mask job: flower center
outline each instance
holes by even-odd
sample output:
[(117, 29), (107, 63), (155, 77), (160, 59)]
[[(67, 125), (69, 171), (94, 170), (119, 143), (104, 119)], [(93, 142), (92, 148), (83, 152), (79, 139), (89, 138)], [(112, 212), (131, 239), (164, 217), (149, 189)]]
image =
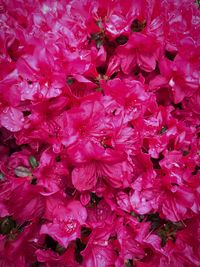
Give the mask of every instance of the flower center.
[(101, 139), (100, 144), (105, 148), (111, 148), (112, 150), (113, 147), (112, 142), (112, 138), (109, 136), (105, 136)]
[(67, 234), (71, 234), (73, 231), (74, 233), (74, 231), (77, 227), (77, 222), (74, 220), (70, 220), (66, 222), (65, 225), (65, 231)]

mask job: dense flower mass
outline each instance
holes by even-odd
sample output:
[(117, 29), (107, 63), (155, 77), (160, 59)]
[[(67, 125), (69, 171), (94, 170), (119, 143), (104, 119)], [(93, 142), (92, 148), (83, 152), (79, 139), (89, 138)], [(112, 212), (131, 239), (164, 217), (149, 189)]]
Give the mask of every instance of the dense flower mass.
[(140, 0), (136, 1), (116, 0), (38, 0), (2, 0), (0, 6), (0, 267), (173, 267), (189, 267), (200, 266), (200, 71), (200, 11), (198, 1), (188, 0)]

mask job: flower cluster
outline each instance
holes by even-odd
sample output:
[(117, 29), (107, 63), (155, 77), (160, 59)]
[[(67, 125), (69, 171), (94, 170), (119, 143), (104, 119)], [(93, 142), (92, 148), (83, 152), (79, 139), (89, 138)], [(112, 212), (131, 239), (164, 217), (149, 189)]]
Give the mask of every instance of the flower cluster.
[(0, 266), (5, 267), (153, 267), (189, 267), (200, 266), (200, 218), (200, 89), (199, 85), (200, 33), (200, 11), (197, 3), (190, 0), (140, 0), (136, 1), (114, 0), (64, 0), (58, 1), (6, 0), (0, 3), (0, 190)]

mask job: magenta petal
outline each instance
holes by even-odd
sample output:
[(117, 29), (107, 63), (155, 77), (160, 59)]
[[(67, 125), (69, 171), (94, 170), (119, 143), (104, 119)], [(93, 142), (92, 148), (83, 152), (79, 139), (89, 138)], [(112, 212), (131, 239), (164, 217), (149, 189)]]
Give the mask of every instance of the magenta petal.
[(23, 113), (17, 109), (12, 107), (6, 107), (2, 112), (0, 115), (0, 121), (1, 125), (12, 132), (16, 132), (22, 129), (23, 128), (23, 124), (24, 120)]
[(150, 72), (154, 70), (156, 66), (156, 60), (154, 55), (148, 54), (141, 54), (137, 56), (137, 62), (140, 67), (144, 70), (148, 72)]
[(76, 167), (72, 172), (72, 181), (75, 188), (80, 191), (90, 190), (91, 189), (96, 185), (97, 179), (96, 168), (94, 164), (92, 163), (87, 163), (89, 164), (85, 164), (80, 167)]
[(58, 223), (52, 223), (44, 224), (41, 229), (40, 232), (40, 234), (48, 234), (62, 246), (65, 247), (67, 247), (70, 241), (75, 240), (79, 235), (79, 226), (77, 222), (72, 220), (71, 221)]

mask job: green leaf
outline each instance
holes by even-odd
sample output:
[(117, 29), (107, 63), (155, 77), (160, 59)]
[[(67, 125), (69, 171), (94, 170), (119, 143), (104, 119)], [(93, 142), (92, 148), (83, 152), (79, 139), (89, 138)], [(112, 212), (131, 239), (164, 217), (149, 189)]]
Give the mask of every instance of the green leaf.
[(0, 181), (4, 181), (4, 175), (1, 171), (0, 174)]
[(96, 21), (96, 25), (102, 30), (103, 29), (103, 25), (101, 20), (97, 20), (99, 21)]
[(139, 215), (135, 213), (132, 211), (130, 214), (131, 216), (136, 218), (139, 222), (143, 222), (141, 221), (145, 218), (144, 217), (143, 215)]
[(190, 151), (184, 150), (182, 154), (184, 155), (182, 156), (186, 156), (190, 153), (188, 152)]
[(28, 168), (22, 166), (18, 166), (15, 170), (15, 175), (18, 177), (30, 177), (31, 175), (31, 173)]
[(161, 246), (164, 247), (166, 245), (167, 239), (166, 231), (162, 229), (158, 231), (157, 234), (161, 239)]
[(66, 79), (66, 81), (68, 85), (72, 85), (75, 81), (73, 77), (72, 76), (68, 76)]
[(160, 131), (161, 136), (163, 134), (167, 131), (167, 127), (165, 126), (164, 125)]
[(120, 45), (123, 45), (127, 43), (128, 39), (129, 38), (123, 35), (122, 35), (116, 38), (116, 42)]
[(39, 164), (35, 157), (34, 156), (30, 156), (29, 158), (29, 162), (31, 166), (33, 169), (39, 166)]
[(58, 254), (61, 255), (66, 251), (66, 248), (62, 247), (61, 245), (57, 244), (56, 247), (56, 249), (55, 249)]

